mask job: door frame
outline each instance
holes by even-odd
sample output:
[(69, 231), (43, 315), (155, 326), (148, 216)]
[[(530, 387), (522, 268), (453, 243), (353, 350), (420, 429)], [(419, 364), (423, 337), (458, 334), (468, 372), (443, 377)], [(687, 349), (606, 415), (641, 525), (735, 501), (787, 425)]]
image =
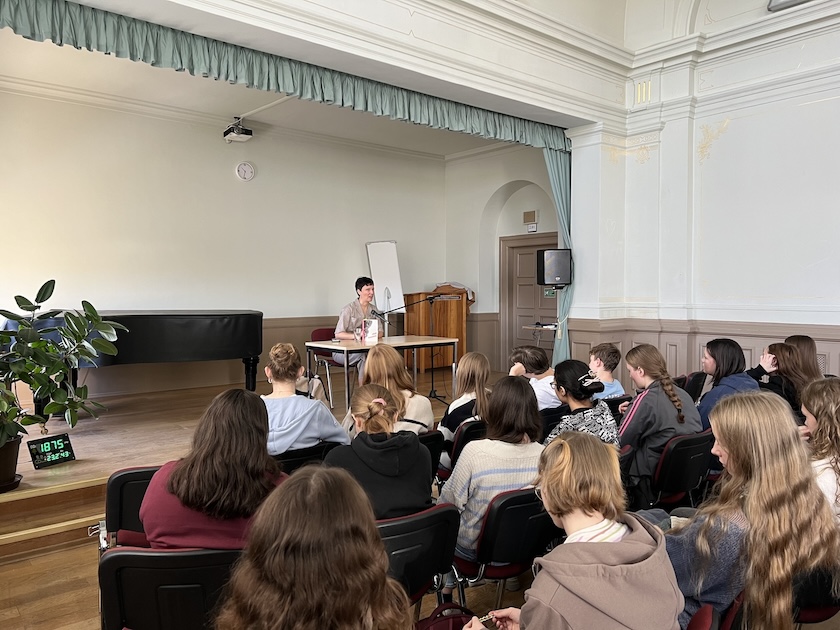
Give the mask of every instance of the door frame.
[(511, 277), (511, 262), (517, 248), (528, 247), (543, 247), (547, 249), (558, 248), (558, 232), (538, 233), (504, 237), (499, 238), (500, 253), (499, 258), (500, 267), (499, 280), (500, 347), (500, 357), (503, 364), (502, 371), (508, 371), (507, 358), (511, 351), (511, 333), (510, 328), (512, 316), (511, 311), (512, 286)]

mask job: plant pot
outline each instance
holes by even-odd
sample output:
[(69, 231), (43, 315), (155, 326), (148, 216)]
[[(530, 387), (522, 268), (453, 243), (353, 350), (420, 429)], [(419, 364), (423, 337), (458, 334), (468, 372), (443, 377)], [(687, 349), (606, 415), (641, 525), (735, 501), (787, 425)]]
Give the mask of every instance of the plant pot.
[(19, 433), (15, 438), (8, 440), (4, 445), (0, 446), (0, 493), (7, 492), (16, 489), (20, 483), (22, 475), (16, 474), (18, 459), (19, 448), (23, 437)]

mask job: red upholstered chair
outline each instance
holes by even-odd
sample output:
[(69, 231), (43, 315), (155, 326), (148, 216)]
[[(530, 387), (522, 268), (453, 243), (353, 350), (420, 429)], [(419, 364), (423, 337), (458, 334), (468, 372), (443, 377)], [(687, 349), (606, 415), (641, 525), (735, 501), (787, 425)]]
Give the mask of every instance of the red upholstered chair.
[(443, 583), (442, 576), (451, 570), (460, 522), (459, 512), (454, 505), (444, 503), (411, 515), (377, 521), (377, 527), (389, 557), (389, 573), (402, 584), (412, 603), (419, 605), (422, 598), (433, 586), (438, 593)]
[[(324, 366), (326, 376), (330, 406), (334, 408), (330, 369), (332, 367), (345, 368), (333, 359), (331, 351), (317, 349), (312, 352), (316, 358), (315, 374), (317, 377), (320, 373), (320, 366)], [(332, 328), (318, 328), (311, 331), (310, 341), (329, 341), (334, 338), (335, 330)], [(358, 371), (358, 367), (352, 365), (351, 367)]]
[(140, 507), (151, 478), (160, 467), (138, 467), (119, 470), (113, 473), (106, 482), (105, 535), (99, 537), (103, 543), (100, 550), (123, 545), (142, 547), (149, 547), (139, 515)]
[(719, 630), (720, 626), (720, 615), (711, 605), (705, 604), (693, 615), (686, 629), (687, 630)]
[(688, 494), (693, 507), (695, 502), (690, 492), (700, 487), (707, 476), (714, 438), (710, 429), (697, 434), (677, 436), (668, 441), (664, 449), (651, 482), (651, 488), (656, 498), (657, 505), (676, 503)]
[(232, 565), (242, 553), (237, 550), (179, 549), (171, 550), (120, 547), (105, 551), (99, 562), (99, 579), (103, 630), (121, 630), (128, 628), (139, 630), (203, 630), (212, 628), (215, 607), (223, 588), (229, 580)]
[(742, 592), (738, 594), (733, 602), (724, 614), (720, 626), (720, 630), (742, 630), (743, 612), (742, 608), (744, 596), (743, 590)]
[(551, 541), (562, 536), (564, 532), (556, 527), (532, 488), (503, 492), (491, 501), (483, 519), (476, 550), (476, 561), (471, 561), (455, 556), (454, 565), (461, 604), (466, 606), (465, 591), (465, 582), (485, 578), (498, 580), (495, 608), (500, 608), (506, 580), (520, 575), (529, 569), (536, 557), (543, 555)]
[[(454, 436), (451, 457), (450, 455), (452, 469), (454, 469), (457, 460), (466, 444), (474, 440), (481, 439), (486, 435), (487, 425), (483, 420), (470, 420), (462, 423), (457, 429)], [(452, 470), (438, 467), (435, 478), (439, 491), (445, 482), (451, 475)]]

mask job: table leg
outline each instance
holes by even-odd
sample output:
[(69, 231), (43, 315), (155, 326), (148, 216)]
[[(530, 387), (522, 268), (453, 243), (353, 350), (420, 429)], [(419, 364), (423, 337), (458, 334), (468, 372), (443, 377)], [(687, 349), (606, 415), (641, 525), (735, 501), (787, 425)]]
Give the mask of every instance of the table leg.
[(453, 352), (452, 375), (452, 395), (454, 401), (456, 389), (456, 381), (457, 359), (457, 340), (453, 344)]
[(346, 411), (349, 411), (350, 405), (350, 385), (349, 372), (350, 374), (349, 365), (349, 354), (346, 348), (344, 348), (344, 364), (345, 388), (345, 395)]
[(417, 387), (417, 347), (412, 348), (413, 357), (412, 361), (413, 367), (413, 379), (415, 391)]

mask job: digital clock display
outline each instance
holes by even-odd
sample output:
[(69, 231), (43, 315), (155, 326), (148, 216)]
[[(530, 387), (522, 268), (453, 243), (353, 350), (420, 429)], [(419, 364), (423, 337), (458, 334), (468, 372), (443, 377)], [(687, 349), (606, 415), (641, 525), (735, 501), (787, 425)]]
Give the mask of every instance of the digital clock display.
[(31, 457), (34, 468), (38, 469), (66, 462), (75, 460), (75, 455), (70, 440), (69, 435), (67, 433), (34, 440), (30, 440), (27, 444)]

